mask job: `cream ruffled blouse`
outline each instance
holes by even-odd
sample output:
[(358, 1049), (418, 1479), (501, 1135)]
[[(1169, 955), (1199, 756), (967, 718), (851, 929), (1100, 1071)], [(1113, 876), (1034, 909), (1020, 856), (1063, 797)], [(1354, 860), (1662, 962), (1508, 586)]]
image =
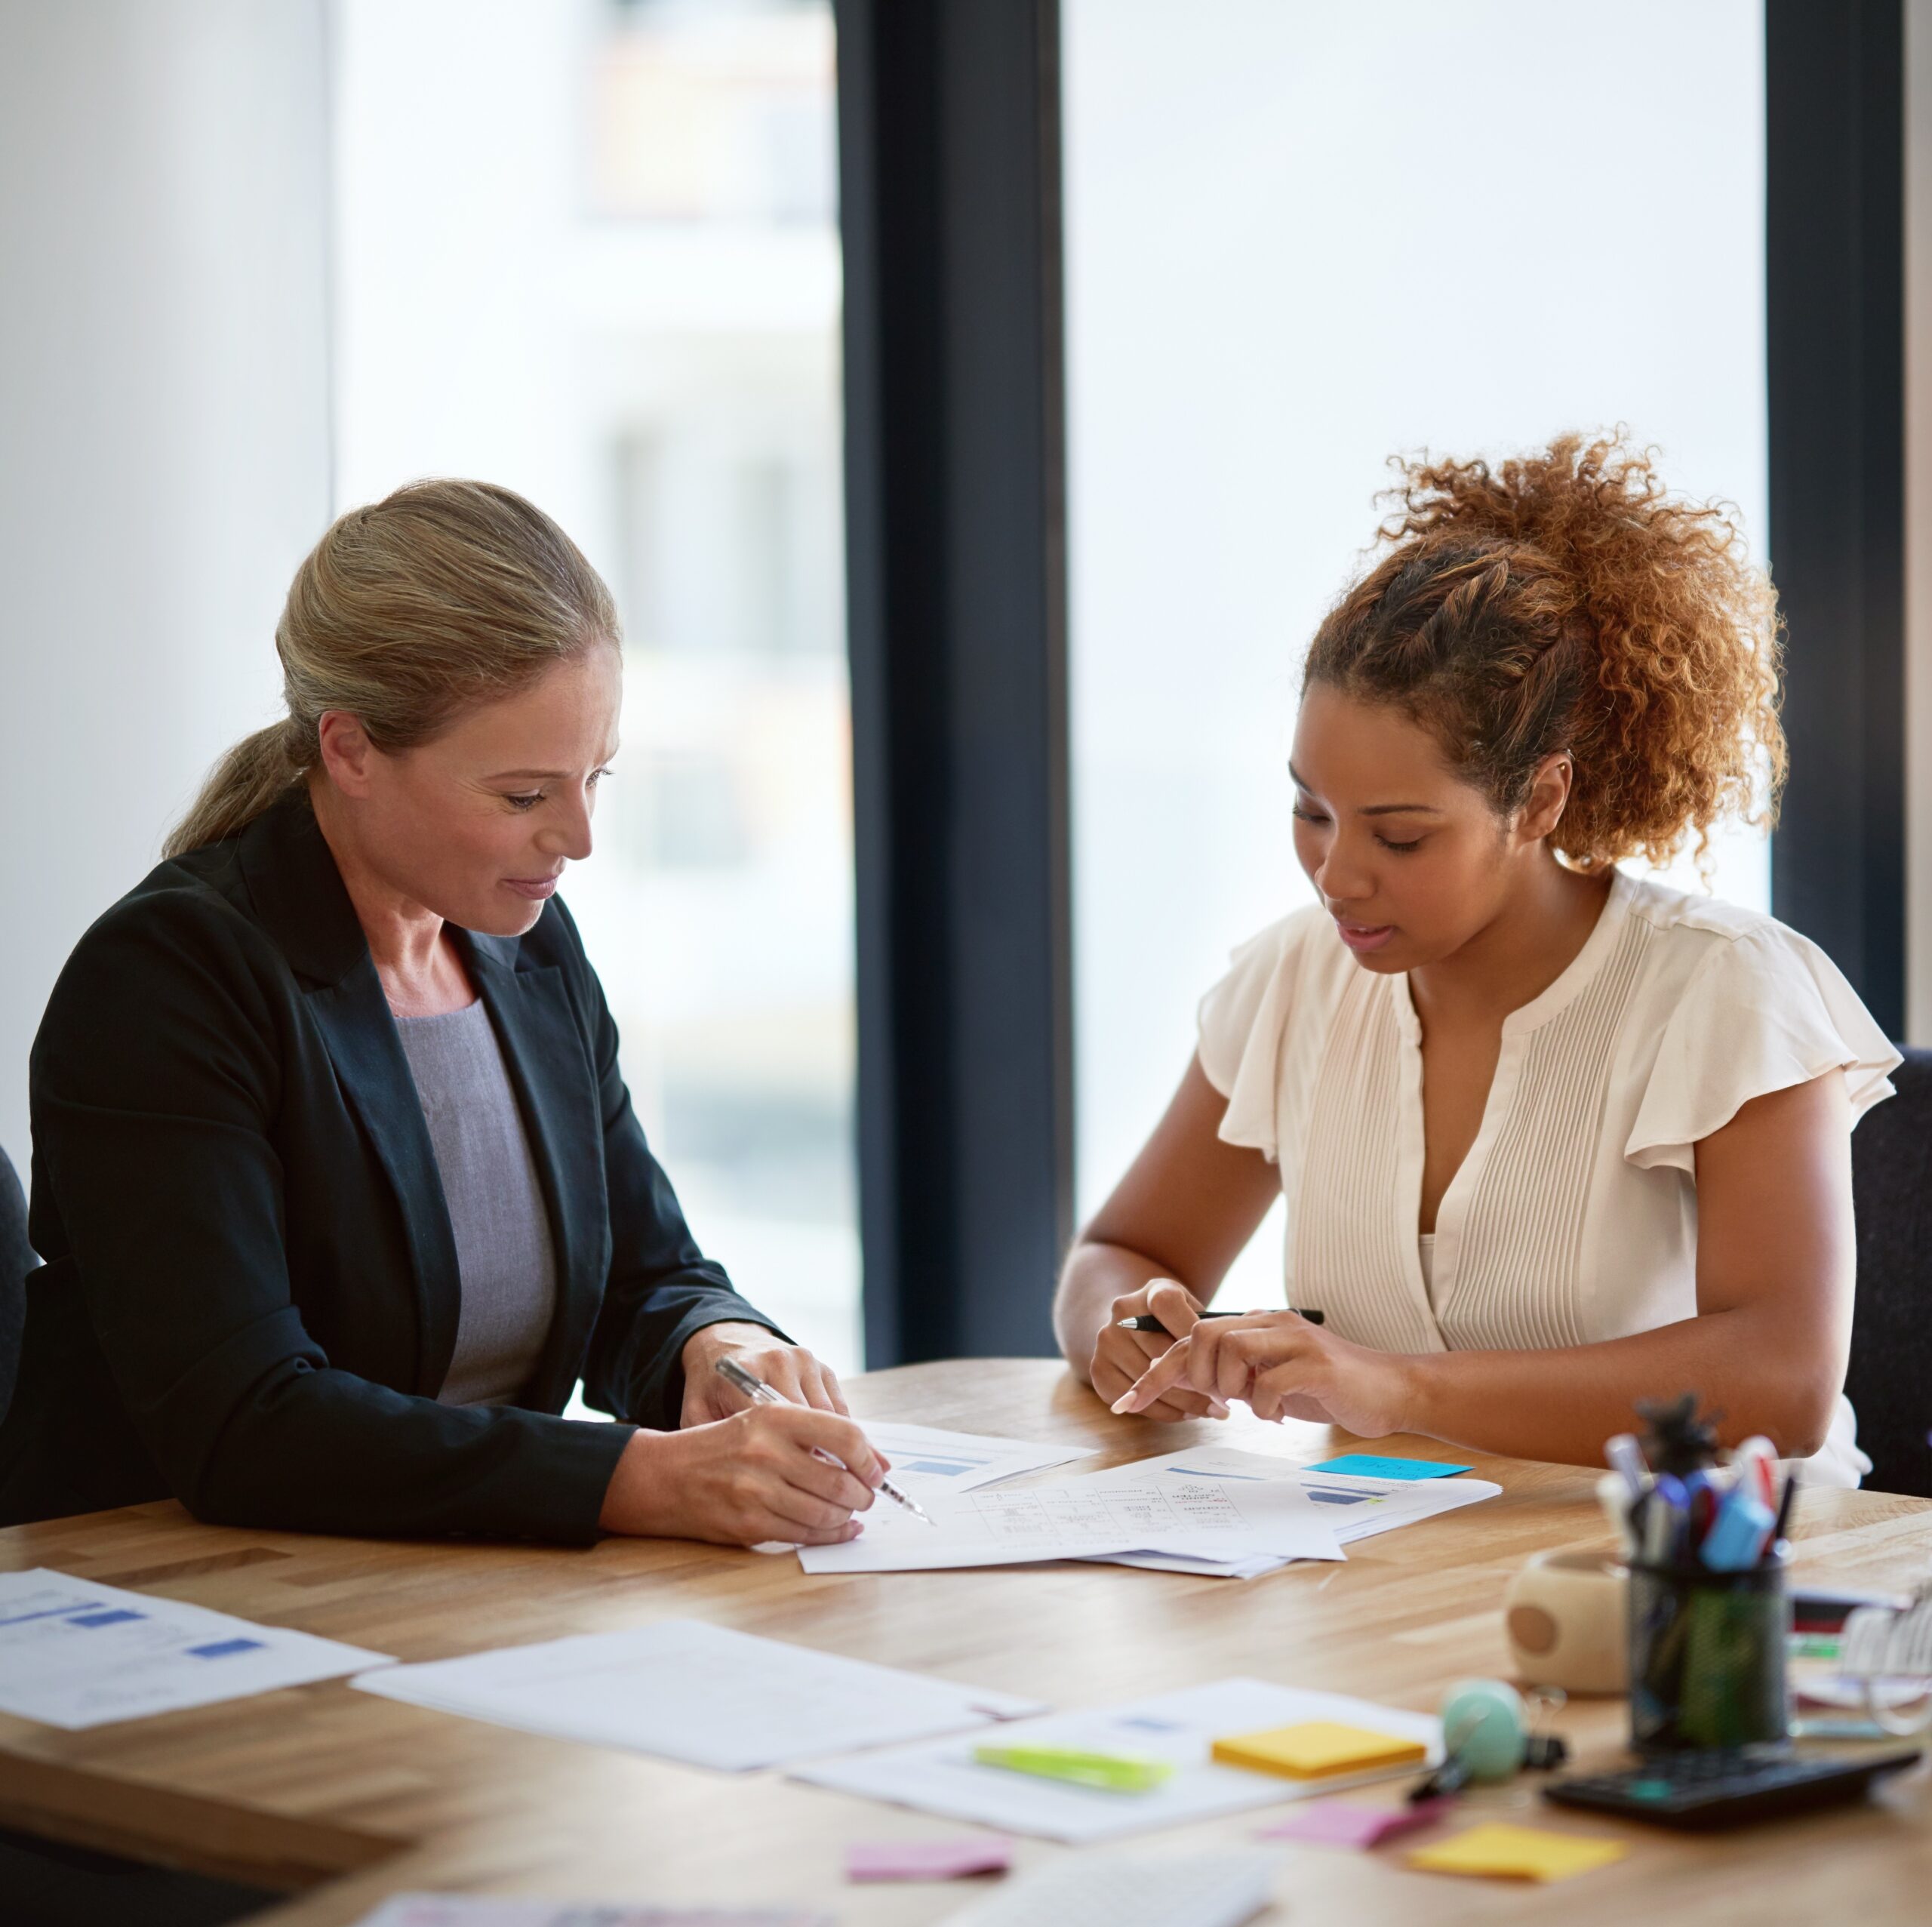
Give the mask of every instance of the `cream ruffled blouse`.
[[(1289, 1301), (1319, 1305), (1340, 1336), (1390, 1351), (1568, 1347), (1623, 1337), (1696, 1315), (1694, 1147), (1753, 1097), (1841, 1070), (1854, 1119), (1887, 1094), (1899, 1056), (1836, 968), (1816, 945), (1770, 918), (1618, 873), (1594, 932), (1550, 987), (1504, 1020), (1498, 1064), (1478, 1135), (1441, 1200), (1431, 1251), (1417, 1236), (1424, 1153), (1420, 1026), (1404, 974), (1377, 974), (1358, 966), (1319, 905), (1293, 914), (1244, 945), (1200, 1008), (1199, 1059), (1208, 1079), (1229, 1100), (1220, 1135), (1277, 1162), (1289, 1205), (1286, 1263)], [(1811, 1483), (1852, 1485), (1868, 1469), (1843, 1396), (1827, 1442), (1804, 1470)]]

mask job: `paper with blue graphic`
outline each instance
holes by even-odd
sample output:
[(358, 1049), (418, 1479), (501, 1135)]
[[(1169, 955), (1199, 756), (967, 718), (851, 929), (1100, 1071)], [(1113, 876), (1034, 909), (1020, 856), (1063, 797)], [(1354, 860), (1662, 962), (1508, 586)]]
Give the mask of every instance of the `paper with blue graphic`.
[(73, 1731), (346, 1675), (391, 1663), (389, 1656), (288, 1629), (261, 1625), (185, 1602), (134, 1592), (40, 1568), (0, 1575), (0, 1710)]
[(931, 1494), (968, 1491), (1094, 1455), (1097, 1448), (1075, 1442), (1045, 1442), (965, 1433), (895, 1421), (861, 1420), (869, 1441), (892, 1461), (894, 1482), (923, 1501)]

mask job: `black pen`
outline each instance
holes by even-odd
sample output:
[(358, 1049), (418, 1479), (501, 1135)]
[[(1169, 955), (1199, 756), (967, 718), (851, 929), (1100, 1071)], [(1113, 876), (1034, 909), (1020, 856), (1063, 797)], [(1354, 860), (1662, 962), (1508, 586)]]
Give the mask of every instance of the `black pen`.
[[(789, 1399), (726, 1356), (716, 1359), (715, 1369), (727, 1382), (754, 1402), (781, 1405), (795, 1405), (797, 1402)], [(881, 1478), (876, 1489), (928, 1525), (937, 1524), (919, 1503), (894, 1484), (888, 1478)], [(817, 1446), (808, 1448), (812, 1456), (841, 1470), (850, 1470), (844, 1461)]]
[(1770, 1538), (1766, 1542), (1763, 1556), (1774, 1556), (1776, 1547), (1786, 1538), (1798, 1482), (1795, 1474), (1787, 1474)]
[[(1117, 1328), (1143, 1332), (1166, 1332), (1167, 1329), (1158, 1319), (1150, 1315), (1142, 1315), (1117, 1321)], [(1325, 1324), (1325, 1313), (1318, 1309), (1291, 1307), (1299, 1316), (1311, 1324), (1319, 1325)], [(1202, 1319), (1227, 1318), (1252, 1315), (1246, 1313), (1208, 1310), (1199, 1314)]]

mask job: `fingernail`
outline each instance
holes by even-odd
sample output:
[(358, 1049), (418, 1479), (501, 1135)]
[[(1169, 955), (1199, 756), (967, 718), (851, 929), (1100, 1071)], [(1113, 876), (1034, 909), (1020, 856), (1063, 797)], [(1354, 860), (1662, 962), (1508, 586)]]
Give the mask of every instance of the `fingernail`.
[(1130, 1412), (1133, 1394), (1130, 1391), (1113, 1403), (1109, 1409), (1116, 1414), (1125, 1414)]

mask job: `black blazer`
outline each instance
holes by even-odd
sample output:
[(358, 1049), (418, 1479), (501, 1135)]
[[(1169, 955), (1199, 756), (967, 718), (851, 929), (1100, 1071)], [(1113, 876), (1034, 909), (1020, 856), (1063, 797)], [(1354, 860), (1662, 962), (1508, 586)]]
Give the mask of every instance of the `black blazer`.
[(682, 1392), (681, 1348), (704, 1325), (761, 1317), (700, 1254), (638, 1125), (617, 1067), (617, 1031), (572, 920), (557, 898), (521, 940), (454, 933), (502, 1045), (547, 1204), (557, 1265), (557, 1311), (535, 1375), (517, 1408), (450, 1408), (435, 1402), (453, 1355), (460, 1310), (457, 1256), (427, 1129), (400, 1039), (351, 902), (305, 798), (298, 793), (233, 837), (161, 864), (84, 936), (57, 982), (31, 1055), (32, 1242), (46, 1263), (29, 1277), (20, 1380), (0, 1439), (0, 1523), (174, 1495), (208, 1521), (366, 1535), (482, 1534), (587, 1543), (629, 1428), (556, 1418), (580, 1375), (592, 1405), (641, 1425), (675, 1427)]

